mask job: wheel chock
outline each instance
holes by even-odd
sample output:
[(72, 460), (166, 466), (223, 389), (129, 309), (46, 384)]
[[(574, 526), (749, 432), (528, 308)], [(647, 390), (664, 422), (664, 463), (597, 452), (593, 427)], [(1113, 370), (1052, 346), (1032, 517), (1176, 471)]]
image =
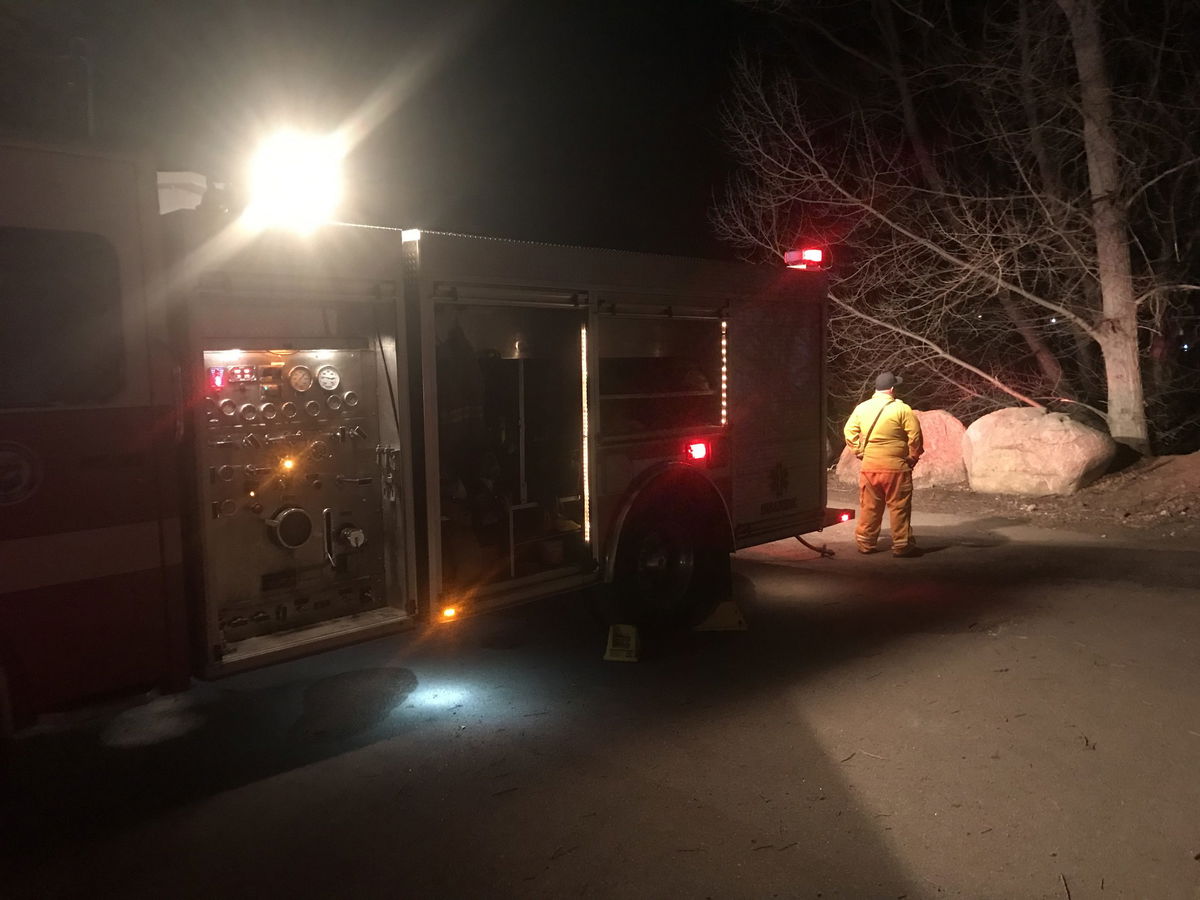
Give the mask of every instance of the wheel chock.
[(607, 661), (626, 662), (637, 662), (640, 649), (640, 636), (637, 626), (624, 624), (613, 624), (609, 629), (607, 647), (603, 659)]
[(745, 631), (748, 627), (745, 619), (737, 603), (732, 600), (726, 600), (719, 603), (705, 619), (693, 627), (693, 631)]

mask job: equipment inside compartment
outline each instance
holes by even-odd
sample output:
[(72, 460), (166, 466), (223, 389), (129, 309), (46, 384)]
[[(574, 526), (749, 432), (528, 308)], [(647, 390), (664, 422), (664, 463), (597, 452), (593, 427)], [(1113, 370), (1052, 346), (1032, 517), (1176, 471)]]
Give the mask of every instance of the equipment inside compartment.
[(437, 368), (443, 580), (448, 588), (460, 588), (579, 568), (589, 559), (583, 540), (583, 427), (580, 317), (568, 310), (492, 307), (442, 307), (437, 312)]

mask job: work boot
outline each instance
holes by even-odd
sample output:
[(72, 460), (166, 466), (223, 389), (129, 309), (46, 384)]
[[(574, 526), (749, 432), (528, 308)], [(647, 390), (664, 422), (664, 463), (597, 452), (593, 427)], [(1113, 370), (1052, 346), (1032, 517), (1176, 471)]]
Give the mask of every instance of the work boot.
[(878, 552), (878, 548), (875, 546), (866, 547), (859, 545), (857, 549), (859, 553), (864, 555), (871, 554)]
[(915, 558), (923, 555), (922, 551), (914, 544), (910, 544), (901, 548), (893, 549), (893, 556), (897, 558)]

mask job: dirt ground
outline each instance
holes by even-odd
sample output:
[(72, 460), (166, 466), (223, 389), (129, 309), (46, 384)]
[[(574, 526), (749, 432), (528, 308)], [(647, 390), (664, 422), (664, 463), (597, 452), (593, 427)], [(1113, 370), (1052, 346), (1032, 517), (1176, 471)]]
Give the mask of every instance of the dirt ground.
[[(1194, 547), (1200, 544), (1200, 452), (1187, 455), (1145, 458), (1121, 471), (1105, 476), (1072, 496), (978, 494), (967, 489), (917, 488), (914, 502), (921, 510), (968, 515), (996, 515), (1022, 520), (1042, 527), (1063, 528), (1115, 538), (1136, 535), (1160, 539), (1167, 546)], [(851, 495), (853, 491), (831, 479), (830, 488), (831, 501)]]

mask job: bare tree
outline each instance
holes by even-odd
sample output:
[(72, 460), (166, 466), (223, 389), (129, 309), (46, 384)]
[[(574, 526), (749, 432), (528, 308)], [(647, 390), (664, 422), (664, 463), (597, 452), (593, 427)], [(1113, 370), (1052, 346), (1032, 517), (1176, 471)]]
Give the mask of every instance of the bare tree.
[[(757, 256), (780, 254), (805, 233), (829, 236), (842, 256), (833, 291), (833, 353), (837, 367), (867, 373), (886, 366), (921, 365), (939, 382), (945, 405), (973, 414), (1004, 403), (1070, 402), (1102, 416), (1115, 438), (1143, 452), (1150, 448), (1141, 372), (1139, 329), (1190, 285), (1180, 282), (1190, 263), (1179, 259), (1179, 223), (1194, 221), (1196, 152), (1190, 143), (1195, 114), (1163, 98), (1168, 85), (1148, 83), (1149, 76), (1171, 70), (1170, 89), (1197, 83), (1183, 54), (1163, 63), (1170, 44), (1188, 35), (1164, 29), (1153, 43), (1105, 44), (1094, 0), (1016, 0), (966, 24), (951, 20), (947, 6), (925, 11), (918, 0), (871, 0), (875, 30), (867, 36), (828, 25), (816, 5), (773, 4), (854, 63), (853, 78), (834, 79), (814, 100), (813, 81), (793, 73), (768, 76), (762, 66), (741, 60), (726, 120), (733, 149), (744, 165), (715, 217), (721, 234)], [(1111, 85), (1104, 63), (1113, 52), (1130, 72), (1129, 57), (1141, 60), (1140, 83), (1124, 96)], [(1167, 5), (1160, 10), (1165, 23), (1177, 12)], [(1153, 151), (1166, 146), (1168, 161)]]

